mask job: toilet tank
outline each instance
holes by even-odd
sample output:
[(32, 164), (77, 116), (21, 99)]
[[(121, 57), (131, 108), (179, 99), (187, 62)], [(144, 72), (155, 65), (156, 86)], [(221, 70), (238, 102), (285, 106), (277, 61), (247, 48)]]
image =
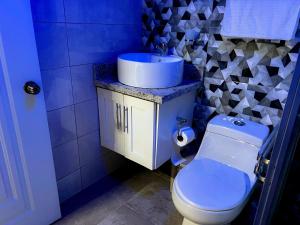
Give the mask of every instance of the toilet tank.
[(249, 175), (250, 180), (255, 181), (254, 169), (257, 159), (258, 153), (262, 145), (268, 136), (269, 130), (267, 126), (241, 118), (225, 116), (226, 115), (218, 115), (209, 122), (202, 142), (196, 158), (205, 157), (225, 164), (240, 170)]

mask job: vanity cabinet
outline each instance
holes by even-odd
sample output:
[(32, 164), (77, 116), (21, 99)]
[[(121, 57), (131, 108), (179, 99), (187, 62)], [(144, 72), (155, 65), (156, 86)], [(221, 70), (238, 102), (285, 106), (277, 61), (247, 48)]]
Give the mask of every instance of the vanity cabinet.
[[(183, 95), (163, 104), (160, 104), (101, 88), (97, 88), (99, 110), (101, 145), (104, 147), (122, 155), (131, 160), (152, 170), (157, 168), (171, 157), (174, 146), (172, 140), (172, 135), (176, 128), (176, 117), (180, 116), (190, 121), (192, 120), (193, 108), (195, 92)], [(173, 101), (177, 99), (179, 101)]]

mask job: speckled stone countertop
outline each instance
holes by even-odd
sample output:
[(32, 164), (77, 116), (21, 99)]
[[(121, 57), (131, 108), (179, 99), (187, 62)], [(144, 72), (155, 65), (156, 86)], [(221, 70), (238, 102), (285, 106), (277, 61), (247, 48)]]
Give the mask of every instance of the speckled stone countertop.
[(123, 84), (118, 81), (116, 73), (116, 69), (114, 65), (106, 65), (103, 64), (99, 65), (94, 65), (94, 82), (96, 86), (102, 88), (121, 93), (127, 95), (150, 101), (155, 103), (162, 104), (170, 100), (195, 90), (199, 89), (202, 85), (202, 81), (198, 79), (185, 78), (181, 84), (175, 87), (158, 89), (154, 88), (140, 88), (128, 86)]

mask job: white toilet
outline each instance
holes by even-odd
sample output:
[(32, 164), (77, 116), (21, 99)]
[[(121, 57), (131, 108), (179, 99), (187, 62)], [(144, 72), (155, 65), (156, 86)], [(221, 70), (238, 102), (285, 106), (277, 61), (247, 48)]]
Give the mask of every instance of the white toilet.
[(174, 204), (177, 209), (184, 217), (183, 225), (217, 225), (228, 224), (236, 218), (243, 208), (247, 201), (252, 191), (256, 181), (256, 177), (253, 171), (257, 160), (257, 156), (269, 132), (269, 127), (244, 119), (220, 115), (213, 118), (208, 125), (200, 148), (194, 160), (181, 170), (175, 178), (173, 187), (172, 196)]

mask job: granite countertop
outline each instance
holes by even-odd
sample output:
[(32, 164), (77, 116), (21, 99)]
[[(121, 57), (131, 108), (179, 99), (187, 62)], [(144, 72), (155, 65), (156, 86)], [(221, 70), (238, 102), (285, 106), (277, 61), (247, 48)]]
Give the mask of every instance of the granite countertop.
[(168, 88), (141, 88), (133, 87), (120, 83), (117, 78), (115, 66), (100, 64), (102, 65), (94, 65), (94, 82), (96, 86), (102, 88), (121, 93), (127, 95), (150, 101), (155, 103), (162, 104), (174, 98), (178, 97), (182, 95), (198, 89), (202, 86), (201, 80), (197, 79), (193, 79), (185, 77), (180, 85), (174, 87)]

